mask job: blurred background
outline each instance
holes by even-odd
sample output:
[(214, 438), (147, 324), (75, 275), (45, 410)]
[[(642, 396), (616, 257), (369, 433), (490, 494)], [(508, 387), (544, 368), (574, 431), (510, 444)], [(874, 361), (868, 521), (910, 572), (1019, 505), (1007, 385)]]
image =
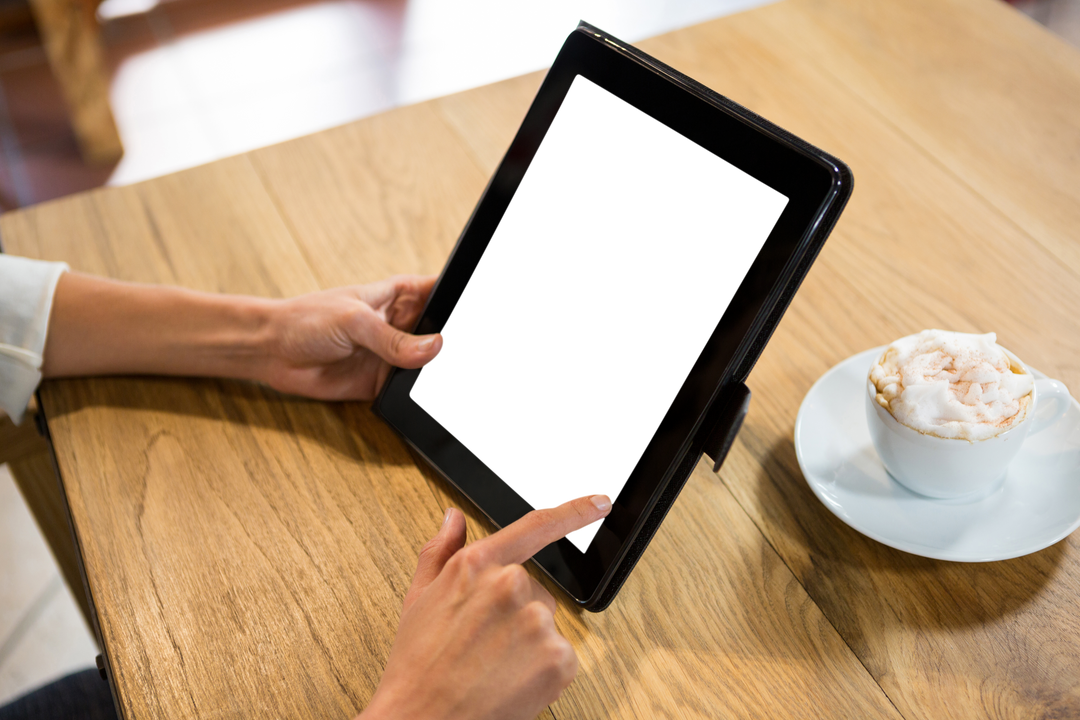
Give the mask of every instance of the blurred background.
[[(580, 17), (629, 42), (762, 4), (768, 0), (551, 0), (529, 3), (494, 0), (103, 0), (0, 0), (0, 210), (6, 211), (102, 185), (132, 183), (323, 129), (396, 107), (547, 67)], [(0, 467), (0, 704), (48, 680), (93, 664), (97, 648), (5, 465)], [(1080, 0), (1013, 0), (1012, 5), (1074, 45), (1080, 46)]]
[[(546, 67), (580, 17), (630, 41), (763, 4), (766, 0), (557, 0), (533, 3), (459, 0), (0, 0), (0, 209), (8, 210), (104, 184), (127, 184), (330, 127), (391, 108)], [(1013, 5), (1071, 42), (1080, 45), (1080, 0), (1014, 0)]]
[[(580, 17), (630, 41), (761, 4), (765, 0), (549, 0), (540, 4), (491, 0), (103, 0), (12, 0), (0, 0), (0, 149), (0, 202), (6, 210), (103, 184), (127, 184), (334, 126), (391, 108), (547, 67)], [(80, 103), (84, 109), (83, 133), (100, 147), (109, 145), (100, 109), (110, 109), (124, 154), (118, 163), (104, 151), (90, 164), (78, 120), (68, 111)], [(49, 25), (69, 45), (81, 42), (85, 34), (72, 26), (88, 25), (99, 48), (101, 82), (94, 79), (93, 58), (79, 50), (52, 51)], [(51, 21), (42, 7), (60, 7)]]

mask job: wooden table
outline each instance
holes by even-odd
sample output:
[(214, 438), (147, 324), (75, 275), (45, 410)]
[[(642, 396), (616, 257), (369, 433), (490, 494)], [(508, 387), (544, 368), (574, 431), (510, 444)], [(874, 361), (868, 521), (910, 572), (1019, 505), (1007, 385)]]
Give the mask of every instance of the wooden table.
[[(1028, 718), (1080, 716), (1080, 536), (1024, 558), (988, 564), (941, 563), (889, 549), (846, 527), (813, 497), (796, 464), (791, 428), (802, 398), (817, 376), (851, 354), (926, 327), (995, 332), (1036, 367), (1080, 390), (1080, 54), (1003, 4), (989, 0), (788, 0), (639, 43), (643, 49), (849, 162), (858, 181), (851, 203), (749, 380), (755, 399), (739, 440), (718, 477), (702, 463), (613, 606), (602, 615), (583, 614), (564, 604), (556, 620), (582, 660), (579, 677), (544, 717)], [(112, 681), (125, 717), (351, 717), (376, 687), (418, 551), (457, 498), (362, 404), (328, 404), (284, 397), (254, 385), (220, 381), (118, 378), (48, 382), (41, 394), (87, 574)], [(274, 296), (440, 268), (542, 79), (535, 74), (407, 108), (139, 185), (91, 192), (0, 217), (5, 249), (117, 278)], [(490, 530), (469, 510), (473, 534)]]

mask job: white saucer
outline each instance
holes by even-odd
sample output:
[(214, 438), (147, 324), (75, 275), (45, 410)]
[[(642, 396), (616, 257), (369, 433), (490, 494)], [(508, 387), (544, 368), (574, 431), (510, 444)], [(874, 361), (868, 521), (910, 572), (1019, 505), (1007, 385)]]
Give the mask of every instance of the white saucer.
[[(938, 500), (919, 495), (898, 484), (887, 474), (872, 444), (868, 431), (863, 397), (869, 367), (885, 348), (875, 348), (846, 359), (823, 375), (808, 392), (800, 408), (795, 424), (794, 443), (800, 467), (813, 492), (833, 513), (856, 530), (884, 544), (920, 556), (960, 562), (986, 562), (1018, 557), (1049, 547), (1080, 527), (1080, 405), (1074, 400), (1063, 417), (1052, 426), (1028, 438), (1009, 468), (1005, 482), (977, 500)], [(1047, 377), (1032, 368), (1035, 378)]]

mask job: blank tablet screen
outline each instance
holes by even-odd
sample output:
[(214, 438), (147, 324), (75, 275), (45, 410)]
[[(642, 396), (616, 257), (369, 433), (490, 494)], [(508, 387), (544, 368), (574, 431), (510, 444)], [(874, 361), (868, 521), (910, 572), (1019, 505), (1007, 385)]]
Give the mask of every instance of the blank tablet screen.
[[(534, 508), (551, 507), (582, 495), (603, 494), (617, 498), (788, 202), (788, 198), (583, 77), (577, 76), (443, 330), (444, 346), (439, 355), (419, 373), (409, 397)], [(584, 553), (599, 528), (599, 522), (567, 537)]]

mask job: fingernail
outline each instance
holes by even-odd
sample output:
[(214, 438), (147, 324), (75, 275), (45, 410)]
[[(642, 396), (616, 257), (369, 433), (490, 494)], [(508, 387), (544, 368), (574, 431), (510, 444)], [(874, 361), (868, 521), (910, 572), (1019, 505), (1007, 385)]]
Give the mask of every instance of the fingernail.
[(446, 336), (445, 332), (440, 332), (440, 334), (431, 336), (431, 337), (420, 341), (417, 345), (421, 352), (425, 352), (431, 350), (431, 346), (436, 337), (443, 339), (443, 347), (433, 359), (431, 362), (423, 366), (427, 368), (435, 364), (438, 358), (442, 357), (446, 350)]
[(606, 514), (611, 509), (612, 505), (610, 499), (605, 495), (595, 495), (591, 497), (591, 501), (597, 509)]
[(445, 513), (441, 528), (445, 528), (449, 522), (453, 512), (453, 508), (448, 508)]

